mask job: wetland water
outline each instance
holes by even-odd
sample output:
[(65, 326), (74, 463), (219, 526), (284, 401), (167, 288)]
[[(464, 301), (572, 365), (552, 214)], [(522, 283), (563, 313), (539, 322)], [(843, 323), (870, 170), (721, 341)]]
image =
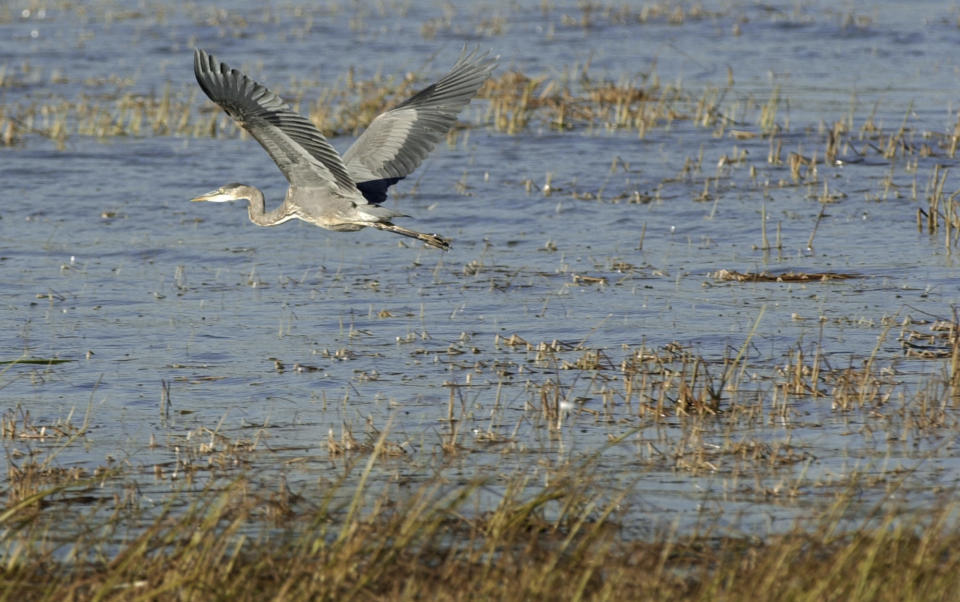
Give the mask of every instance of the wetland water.
[[(0, 12), (0, 162), (5, 201), (0, 208), (1, 358), (69, 361), (6, 364), (0, 378), (0, 402), (20, 435), (3, 437), (9, 463), (45, 461), (66, 469), (120, 467), (120, 478), (101, 487), (103, 500), (134, 488), (137, 506), (148, 509), (184, 482), (250, 474), (268, 489), (280, 482), (306, 496), (340, 475), (385, 428), (391, 452), (372, 469), (373, 482), (486, 478), (492, 506), (504, 481), (521, 469), (546, 482), (557, 469), (591, 459), (597, 488), (625, 495), (621, 520), (639, 534), (674, 523), (688, 529), (704, 520), (758, 532), (787, 528), (856, 482), (863, 510), (883, 501), (921, 509), (958, 485), (955, 379), (946, 343), (930, 323), (953, 320), (958, 288), (955, 238), (941, 216), (956, 218), (953, 141), (960, 102), (957, 9), (938, 2), (880, 3), (864, 12), (823, 2), (658, 4), (636, 9), (566, 2), (437, 3), (237, 3), (225, 10), (157, 3), (100, 2), (85, 11), (66, 3), (6, 3)], [(415, 217), (401, 224), (454, 239), (446, 254), (376, 230), (340, 235), (298, 222), (268, 229), (252, 226), (240, 206), (192, 204), (187, 200), (228, 181), (249, 182), (279, 203), (287, 184), (260, 147), (217, 117), (192, 78), (192, 48), (199, 44), (306, 110), (327, 97), (331, 120), (343, 120), (352, 98), (329, 95), (352, 80), (388, 83), (409, 72), (422, 87), (451, 66), (464, 43), (502, 55), (494, 80), (531, 86), (529, 117), (512, 130), (495, 119), (496, 87), (463, 111), (460, 130), (392, 193), (389, 203)], [(617, 124), (588, 112), (618, 90), (636, 121)], [(810, 281), (726, 280), (721, 272), (815, 275)], [(939, 199), (940, 229), (917, 231), (918, 209), (931, 214), (931, 198)], [(354, 136), (339, 130), (330, 139), (342, 152)], [(571, 101), (562, 127), (550, 106)], [(768, 240), (779, 248), (761, 249), (763, 216)], [(906, 342), (911, 330), (930, 338)]]

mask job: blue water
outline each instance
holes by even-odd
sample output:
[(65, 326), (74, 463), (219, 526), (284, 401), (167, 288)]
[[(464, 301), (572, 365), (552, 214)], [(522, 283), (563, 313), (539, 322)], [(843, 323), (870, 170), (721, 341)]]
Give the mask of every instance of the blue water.
[[(286, 184), (265, 153), (249, 137), (70, 136), (60, 145), (44, 136), (42, 115), (14, 146), (0, 149), (5, 201), (0, 207), (0, 347), (6, 361), (23, 356), (72, 360), (59, 365), (10, 365), (0, 376), (0, 410), (27, 409), (37, 425), (89, 421), (87, 435), (58, 454), (56, 463), (89, 468), (123, 461), (147, 498), (173, 487), (152, 470), (176, 475), (190, 462), (206, 476), (213, 454), (195, 450), (211, 431), (258, 445), (235, 470), (280, 477), (308, 496), (331, 469), (326, 438), (348, 426), (360, 441), (385, 428), (408, 457), (383, 462), (373, 477), (385, 481), (398, 471), (429, 477), (446, 435), (450, 384), (463, 385), (454, 404), (465, 454), (453, 463), (458, 474), (507, 478), (513, 469), (543, 472), (603, 449), (610, 437), (638, 431), (606, 454), (596, 472), (611, 490), (630, 486), (628, 521), (641, 532), (661, 521), (695, 525), (707, 509), (738, 528), (769, 529), (802, 518), (854, 474), (913, 469), (911, 504), (932, 504), (929, 489), (958, 484), (954, 404), (947, 403), (945, 425), (925, 431), (910, 426), (918, 395), (946, 369), (943, 361), (906, 359), (898, 339), (904, 318), (950, 318), (959, 298), (955, 257), (944, 247), (944, 234), (917, 233), (915, 218), (935, 166), (955, 165), (938, 141), (957, 124), (957, 10), (936, 2), (880, 3), (866, 11), (825, 3), (705, 3), (676, 24), (665, 14), (597, 8), (586, 17), (578, 2), (456, 3), (416, 1), (401, 6), (331, 2), (321, 7), (238, 2), (226, 10), (139, 2), (105, 2), (83, 9), (8, 3), (0, 12), (0, 107), (5, 115), (63, 101), (111, 104), (124, 93), (192, 98), (194, 112), (211, 108), (192, 78), (192, 47), (200, 45), (278, 91), (301, 91), (303, 106), (353, 69), (357, 78), (417, 73), (426, 83), (452, 65), (464, 44), (490, 48), (501, 57), (500, 69), (564, 79), (578, 91), (583, 68), (594, 79), (661, 85), (686, 112), (639, 135), (594, 124), (561, 133), (538, 121), (514, 136), (485, 125), (486, 101), (475, 101), (461, 117), (475, 128), (452, 145), (441, 145), (414, 175), (393, 188), (391, 204), (414, 217), (403, 224), (454, 239), (446, 254), (382, 232), (332, 233), (301, 223), (257, 229), (239, 206), (191, 204), (187, 200), (226, 182), (249, 181), (279, 203)], [(799, 348), (810, 357), (819, 343), (831, 369), (859, 366), (873, 354), (889, 374), (887, 405), (839, 412), (827, 396), (790, 398), (788, 418), (742, 424), (723, 414), (691, 447), (714, 451), (709, 466), (649, 451), (682, 449), (691, 425), (671, 412), (658, 424), (620, 402), (608, 413), (603, 396), (622, 394), (619, 363), (642, 345), (655, 350), (675, 342), (712, 363), (711, 375), (746, 345), (744, 385), (771, 407), (778, 371)], [(842, 148), (843, 166), (820, 166), (817, 183), (792, 185), (787, 154), (824, 155), (823, 132), (852, 113), (854, 151)], [(824, 283), (730, 283), (708, 276), (719, 270), (837, 272), (857, 277)], [(906, 123), (906, 142), (932, 149), (888, 160), (857, 135), (869, 118), (888, 135)], [(769, 138), (735, 139), (731, 129), (759, 133), (760, 108), (777, 90), (783, 164), (768, 164)], [(791, 446), (802, 460), (786, 463), (740, 462), (723, 450), (741, 440)], [(540, 386), (557, 381), (576, 407), (556, 433), (539, 418)], [(719, 109), (736, 121), (724, 130), (691, 123), (698, 99), (722, 93)], [(549, 362), (497, 338), (515, 334), (534, 345), (556, 341), (568, 345)], [(610, 370), (564, 370), (584, 353), (577, 345), (605, 353)], [(769, 239), (781, 224), (783, 249), (760, 251), (761, 205), (765, 205)], [(62, 440), (3, 441), (8, 449), (56, 449)], [(835, 196), (808, 245), (819, 211), (824, 179)], [(489, 447), (474, 437), (491, 430), (509, 442)], [(744, 152), (743, 161), (717, 168), (720, 160)], [(947, 197), (959, 187), (952, 171), (944, 188)], [(865, 494), (865, 503), (885, 495), (879, 485)], [(331, 140), (342, 151), (352, 140), (346, 136)]]

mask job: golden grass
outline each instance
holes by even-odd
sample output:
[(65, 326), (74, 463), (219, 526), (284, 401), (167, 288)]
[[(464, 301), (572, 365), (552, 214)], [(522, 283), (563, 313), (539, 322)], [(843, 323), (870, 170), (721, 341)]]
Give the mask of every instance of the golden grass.
[[(203, 425), (149, 444), (152, 450), (167, 448), (173, 460), (145, 469), (112, 460), (91, 470), (60, 467), (55, 460), (65, 448), (82, 446), (88, 418), (79, 426), (70, 417), (42, 425), (21, 409), (5, 412), (1, 425), (9, 461), (0, 510), (0, 590), (7, 599), (45, 600), (368, 599), (624, 599), (935, 600), (960, 587), (960, 533), (952, 490), (918, 490), (907, 470), (858, 470), (804, 477), (816, 459), (802, 440), (772, 436), (768, 427), (803, 420), (797, 402), (829, 404), (833, 415), (858, 417), (868, 429), (907, 440), (956, 432), (950, 409), (958, 398), (957, 320), (900, 322), (903, 347), (937, 351), (917, 359), (943, 362), (944, 376), (937, 386), (903, 402), (894, 364), (878, 358), (884, 336), (866, 361), (839, 367), (800, 346), (773, 372), (749, 366), (749, 341), (723, 359), (708, 359), (683, 346), (598, 348), (581, 341), (538, 341), (519, 332), (494, 338), (498, 354), (515, 355), (531, 367), (522, 410), (503, 411), (502, 387), (473, 389), (469, 378), (461, 384), (448, 383), (449, 403), (432, 452), (411, 454), (409, 442), (396, 440), (389, 424), (378, 428), (368, 421), (361, 436), (348, 423), (326, 437), (329, 476), (289, 485), (286, 471), (312, 459), (283, 456), (282, 466), (260, 431), (242, 430), (240, 438)], [(644, 504), (643, 481), (661, 472), (723, 479), (729, 496), (789, 508), (797, 522), (766, 532), (749, 519), (741, 531), (734, 516), (706, 513), (694, 524), (670, 527), (675, 515)], [(608, 445), (582, 454), (551, 459), (524, 451), (527, 440), (503, 422), (518, 412), (520, 422), (560, 442), (572, 434), (566, 421), (607, 428)], [(462, 477), (463, 459), (481, 451), (504, 459), (503, 467)], [(463, 395), (489, 390), (491, 421), (472, 419)], [(610, 462), (629, 462), (628, 478), (610, 481)], [(146, 472), (163, 493), (142, 494)], [(268, 481), (258, 469), (278, 466)], [(769, 383), (758, 394), (757, 378)]]
[[(168, 84), (158, 93), (142, 94), (130, 92), (132, 81), (91, 82), (77, 98), (49, 97), (8, 104), (0, 109), (0, 142), (7, 146), (23, 143), (26, 136), (40, 135), (62, 143), (71, 136), (87, 136), (99, 139), (128, 136), (159, 136), (216, 137), (238, 135), (239, 128), (192, 86), (176, 91)], [(584, 71), (574, 83), (569, 75), (553, 78), (506, 71), (495, 75), (481, 90), (478, 97), (487, 100), (487, 112), (478, 119), (476, 111), (467, 111), (461, 117), (467, 124), (492, 126), (496, 130), (514, 135), (539, 122), (559, 130), (588, 127), (642, 131), (681, 117), (679, 105), (687, 99), (682, 92), (672, 91), (661, 95), (656, 78), (648, 78), (648, 84), (625, 80), (617, 82), (594, 80)], [(397, 104), (428, 83), (426, 76), (386, 77), (378, 75), (363, 81), (350, 70), (333, 84), (319, 87), (308, 82), (295, 82), (290, 90), (276, 89), (297, 110), (304, 112), (327, 135), (357, 136), (377, 114)]]
[[(441, 477), (404, 492), (391, 484), (376, 492), (364, 485), (372, 465), (382, 456), (372, 449), (352, 493), (335, 484), (296, 494), (282, 486), (270, 492), (243, 478), (227, 483), (213, 481), (203, 492), (175, 491), (157, 518), (133, 529), (127, 514), (94, 512), (55, 520), (60, 496), (70, 485), (53, 487), (10, 505), (0, 516), (4, 563), (0, 584), (5, 599), (42, 600), (195, 600), (440, 599), (444, 600), (621, 599), (908, 600), (946, 599), (960, 584), (960, 532), (955, 528), (956, 504), (947, 501), (931, 513), (905, 513), (893, 504), (879, 504), (855, 525), (844, 519), (860, 485), (853, 481), (818, 513), (783, 533), (760, 538), (720, 533), (706, 524), (691, 534), (663, 531), (650, 538), (630, 537), (618, 519), (628, 491), (597, 493), (589, 459), (556, 473), (547, 485), (536, 485), (521, 471), (506, 481), (496, 507), (478, 514), (475, 499), (493, 483), (480, 479), (452, 487)], [(730, 452), (743, 455), (773, 455), (792, 462), (790, 450), (747, 444)], [(81, 534), (65, 541), (61, 536), (72, 531)]]

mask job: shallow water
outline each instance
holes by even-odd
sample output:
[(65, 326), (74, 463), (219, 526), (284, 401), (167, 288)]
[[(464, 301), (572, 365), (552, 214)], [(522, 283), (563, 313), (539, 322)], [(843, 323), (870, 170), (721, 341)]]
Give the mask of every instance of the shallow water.
[[(36, 3), (9, 6), (0, 25), (0, 64), (13, 82), (0, 88), (0, 106), (13, 107), (116, 90), (194, 97), (197, 110), (207, 105), (192, 79), (192, 47), (198, 44), (281, 92), (293, 81), (331, 82), (354, 68), (358, 77), (412, 71), (432, 78), (453, 62), (462, 44), (477, 44), (501, 55), (501, 69), (554, 76), (589, 65), (591, 76), (638, 83), (649, 76), (681, 87), (691, 115), (703, 90), (722, 90), (736, 124), (721, 134), (683, 118), (645, 132), (610, 130), (601, 124), (560, 132), (538, 123), (514, 136), (481, 126), (437, 149), (416, 173), (393, 189), (391, 204), (415, 217), (404, 224), (454, 238), (453, 250), (444, 254), (374, 230), (341, 235), (296, 222), (268, 229), (254, 227), (239, 206), (191, 204), (187, 200), (227, 181), (250, 181), (277, 203), (286, 182), (252, 139), (173, 136), (69, 137), (62, 147), (38, 134), (1, 149), (6, 201), (0, 209), (0, 265), (4, 269), (0, 338), (6, 357), (60, 358), (69, 363), (9, 365), (0, 378), (2, 409), (23, 408), (41, 426), (89, 414), (89, 434), (56, 457), (62, 466), (127, 465), (147, 501), (174, 487), (168, 479), (153, 479), (153, 466), (175, 473), (189, 452), (208, 462), (189, 442), (217, 433), (261, 446), (246, 461), (264, 482), (283, 476), (293, 489), (305, 489), (337, 472), (326, 439), (348, 426), (359, 440), (386, 428), (407, 457), (383, 462), (374, 478), (425, 479), (447, 433), (451, 384), (465, 453), (447, 461), (463, 479), (488, 474), (494, 483), (517, 466), (551, 467), (591, 455), (633, 429), (626, 442), (604, 450), (596, 471), (611, 490), (631, 487), (624, 520), (640, 532), (664, 524), (694, 525), (706, 516), (736, 528), (777, 529), (806, 514), (856, 473), (889, 476), (911, 470), (905, 501), (920, 508), (960, 479), (953, 427), (922, 432), (905, 425), (916, 395), (946, 370), (942, 361), (907, 359), (897, 338), (904, 317), (952, 319), (958, 293), (955, 259), (944, 246), (944, 234), (918, 233), (914, 220), (935, 165), (951, 167), (956, 161), (939, 150), (888, 160), (864, 144), (841, 165), (817, 167), (832, 193), (809, 249), (823, 185), (790, 185), (790, 167), (767, 163), (768, 138), (734, 139), (728, 130), (757, 130), (758, 109), (778, 88), (784, 152), (823, 153), (821, 129), (852, 114), (857, 129), (871, 116), (881, 129), (894, 131), (906, 120), (910, 144), (935, 143), (923, 133), (951, 134), (956, 120), (956, 11), (935, 3), (883, 3), (865, 13), (837, 12), (830, 3), (705, 3), (703, 12), (673, 25), (665, 15), (622, 20), (595, 10), (587, 20), (576, 2), (488, 4), (453, 9), (418, 1), (395, 5), (303, 7), (288, 3), (238, 3), (229, 11), (122, 2), (102, 2), (82, 15), (52, 3), (39, 18)], [(653, 422), (617, 397), (620, 362), (642, 346), (658, 350), (673, 342), (717, 365), (746, 347), (744, 381), (769, 400), (776, 371), (800, 348), (810, 357), (818, 345), (832, 369), (859, 366), (875, 352), (897, 393), (880, 409), (840, 412), (825, 398), (791, 397), (787, 417), (748, 424), (720, 418), (695, 443), (708, 450), (741, 440), (791, 446), (798, 458), (782, 464), (714, 457), (711, 470), (656, 455), (691, 436), (689, 424), (674, 414)], [(707, 275), (720, 270), (854, 274), (849, 280), (810, 283), (722, 282)], [(559, 429), (549, 429), (536, 406), (549, 383), (558, 383), (574, 407)], [(760, 251), (761, 204), (766, 208), (768, 237), (781, 225), (782, 250)], [(531, 344), (561, 342), (549, 359), (503, 340), (515, 334)], [(601, 369), (564, 370), (586, 350), (602, 351)], [(485, 103), (479, 100), (463, 113), (465, 123), (484, 123)], [(866, 507), (889, 493), (880, 485), (861, 496)], [(478, 435), (493, 432), (507, 444), (484, 445)], [(684, 162), (702, 156), (701, 169), (683, 173)], [(8, 447), (44, 447), (44, 442), (4, 441)], [(949, 197), (958, 186), (952, 173), (943, 187)], [(718, 168), (723, 156), (743, 159)], [(797, 494), (776, 493), (795, 482)], [(331, 140), (343, 151), (351, 138)], [(948, 403), (946, 424), (957, 418)]]

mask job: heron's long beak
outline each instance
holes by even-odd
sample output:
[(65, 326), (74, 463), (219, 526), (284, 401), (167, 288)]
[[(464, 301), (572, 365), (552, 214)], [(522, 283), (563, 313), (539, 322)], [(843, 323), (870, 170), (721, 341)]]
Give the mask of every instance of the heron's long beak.
[(235, 199), (223, 193), (218, 189), (191, 199), (191, 202), (227, 202)]

